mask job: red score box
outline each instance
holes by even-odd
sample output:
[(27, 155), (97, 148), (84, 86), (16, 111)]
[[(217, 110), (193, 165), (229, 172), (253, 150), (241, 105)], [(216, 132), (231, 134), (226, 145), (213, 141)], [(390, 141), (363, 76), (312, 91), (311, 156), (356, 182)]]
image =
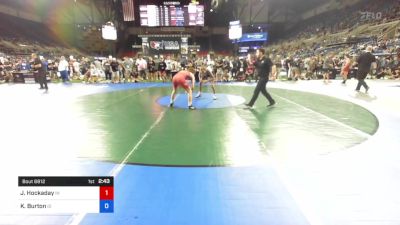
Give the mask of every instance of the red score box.
[(101, 186), (100, 189), (100, 200), (114, 200), (114, 190), (113, 186)]

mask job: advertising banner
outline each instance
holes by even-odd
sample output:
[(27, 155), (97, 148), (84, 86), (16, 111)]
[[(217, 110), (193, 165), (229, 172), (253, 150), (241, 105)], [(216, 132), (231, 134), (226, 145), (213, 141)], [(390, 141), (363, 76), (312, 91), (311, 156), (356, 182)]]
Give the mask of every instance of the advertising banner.
[(149, 50), (149, 54), (151, 55), (166, 54), (173, 54), (180, 53), (181, 49), (181, 43), (182, 41), (180, 37), (150, 37), (148, 38)]
[(268, 34), (266, 32), (262, 32), (260, 33), (244, 33), (240, 39), (238, 40), (239, 44), (241, 42), (260, 42), (267, 41), (268, 39)]

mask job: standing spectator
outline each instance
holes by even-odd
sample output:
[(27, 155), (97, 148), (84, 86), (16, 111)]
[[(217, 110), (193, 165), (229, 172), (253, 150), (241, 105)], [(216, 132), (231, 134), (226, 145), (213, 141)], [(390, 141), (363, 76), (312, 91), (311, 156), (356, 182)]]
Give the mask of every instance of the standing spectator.
[(86, 73), (84, 75), (84, 79), (86, 83), (97, 83), (99, 78), (99, 74), (97, 69), (95, 65), (93, 64), (91, 64), (90, 67), (90, 69), (86, 71)]
[(287, 77), (288, 81), (289, 80), (293, 79), (291, 77), (291, 71), (292, 73), (291, 69), (292, 59), (291, 61), (290, 57), (288, 57), (283, 61), (285, 62), (283, 62)]
[(238, 73), (240, 69), (240, 65), (241, 63), (238, 57), (234, 57), (236, 58), (232, 58), (232, 68), (231, 70), (232, 78), (236, 79)]
[(113, 58), (110, 64), (111, 69), (112, 73), (112, 82), (115, 83), (119, 83), (120, 81), (120, 77), (119, 64), (116, 58)]
[(180, 64), (177, 60), (173, 59), (171, 61), (171, 75), (172, 77), (177, 73), (180, 71)]
[(140, 56), (138, 60), (136, 62), (137, 69), (140, 77), (144, 80), (148, 79), (147, 78), (146, 74), (147, 64), (146, 60), (141, 56)]
[(223, 65), (222, 67), (224, 76), (223, 80), (227, 79), (226, 78), (227, 75), (229, 80), (229, 75), (231, 67), (229, 57), (225, 57), (225, 59), (223, 61)]
[(71, 55), (69, 58), (69, 63), (68, 61), (69, 65), (68, 70), (69, 74), (69, 78), (70, 76), (73, 80), (74, 78), (74, 65), (73, 65), (75, 61), (74, 57)]
[(166, 68), (166, 64), (164, 58), (161, 57), (161, 61), (159, 63), (158, 69), (160, 76), (160, 77), (164, 83), (167, 79)]
[(166, 71), (167, 77), (172, 78), (171, 73), (173, 65), (173, 63), (170, 56), (167, 56), (166, 61), (165, 59), (166, 67)]
[(62, 79), (62, 83), (63, 81), (64, 83), (68, 81), (69, 81), (68, 73), (68, 69), (69, 65), (64, 56), (61, 56), (60, 59), (60, 61), (58, 65), (58, 72), (59, 72)]
[(272, 64), (270, 78), (271, 81), (275, 81), (277, 79), (278, 75), (278, 70), (277, 66), (275, 62), (277, 61), (276, 60), (272, 61)]
[(160, 59), (159, 58), (156, 54), (154, 57), (155, 67), (155, 71), (156, 69), (155, 74), (155, 79), (158, 80), (160, 79), (159, 68)]
[(73, 78), (74, 79), (80, 79), (81, 77), (80, 66), (80, 62), (79, 64), (78, 60), (74, 59), (70, 60), (72, 61), (72, 66), (73, 72), (72, 70)]
[(252, 78), (258, 79), (254, 77), (255, 71), (255, 65), (254, 67), (255, 62), (256, 62), (251, 54), (248, 54), (248, 56), (246, 62), (247, 67), (246, 68), (245, 74), (246, 76), (246, 81), (247, 79), (250, 83), (251, 81)]
[(129, 58), (125, 57), (123, 61), (124, 75), (124, 82), (129, 82), (131, 79), (133, 65), (133, 61)]
[(296, 57), (292, 62), (291, 73), (292, 73), (291, 78), (296, 81), (300, 78), (301, 78), (301, 61), (300, 59)]
[(332, 82), (330, 80), (330, 76), (334, 67), (333, 55), (330, 54), (324, 59), (323, 64), (323, 81), (326, 83)]
[(107, 81), (111, 81), (112, 77), (111, 64), (111, 57), (110, 59), (111, 55), (109, 58), (109, 59), (104, 60), (103, 65), (105, 76), (105, 77)]
[(56, 61), (50, 60), (48, 60), (48, 64), (47, 68), (49, 72), (50, 79), (55, 80), (57, 75), (57, 68), (55, 62)]
[(100, 80), (101, 79), (105, 79), (105, 74), (102, 67), (102, 64), (99, 59), (95, 59), (94, 64), (98, 74)]
[(214, 75), (215, 73), (216, 80), (217, 82), (221, 81), (221, 79), (223, 75), (223, 59), (220, 57), (219, 57), (215, 60)]
[(317, 79), (318, 69), (318, 57), (314, 56), (315, 57), (311, 57), (310, 62), (309, 68), (310, 70), (310, 79)]
[(186, 69), (188, 64), (188, 59), (185, 57), (181, 57), (180, 63), (180, 67), (183, 69)]
[(87, 58), (83, 57), (82, 56), (80, 63), (80, 74), (82, 75), (86, 74), (89, 69), (90, 69), (91, 65), (91, 64)]
[(155, 62), (152, 57), (149, 57), (148, 67), (149, 73), (149, 77), (150, 81), (156, 81), (156, 66)]

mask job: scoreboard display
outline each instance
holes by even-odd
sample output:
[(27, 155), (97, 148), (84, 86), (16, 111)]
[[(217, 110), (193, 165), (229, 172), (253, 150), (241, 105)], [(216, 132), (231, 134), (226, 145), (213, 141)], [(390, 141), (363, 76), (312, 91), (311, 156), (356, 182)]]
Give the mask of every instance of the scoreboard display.
[(164, 26), (178, 27), (189, 26), (204, 26), (204, 5), (188, 4), (190, 5), (140, 5), (140, 20), (141, 26), (147, 26), (151, 27)]
[(16, 201), (8, 207), (12, 213), (33, 214), (88, 213), (114, 213), (114, 177), (18, 177), (18, 187)]

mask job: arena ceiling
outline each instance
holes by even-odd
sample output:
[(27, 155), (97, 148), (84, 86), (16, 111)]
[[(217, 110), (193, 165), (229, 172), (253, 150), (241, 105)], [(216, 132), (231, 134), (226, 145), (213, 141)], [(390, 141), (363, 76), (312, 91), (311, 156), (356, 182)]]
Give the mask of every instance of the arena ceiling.
[[(230, 20), (240, 19), (245, 24), (256, 24), (280, 22), (287, 22), (291, 20), (298, 20), (301, 14), (325, 3), (334, 1), (339, 2), (344, 2), (349, 0), (197, 0), (200, 4), (204, 4), (206, 8), (206, 24), (209, 26), (226, 26)], [(114, 14), (118, 7), (120, 0), (0, 0), (0, 6), (8, 6), (40, 17), (44, 23), (49, 21), (60, 23), (102, 23)], [(135, 0), (135, 4), (162, 4), (163, 0)], [(174, 0), (187, 4), (190, 0)]]
[[(246, 24), (259, 23), (286, 22), (292, 18), (298, 19), (301, 14), (319, 6), (333, 0), (212, 0), (211, 3), (211, 7), (214, 8), (214, 11), (224, 14), (234, 13), (230, 16), (234, 19), (238, 19)], [(231, 7), (235, 7), (234, 8), (233, 12)], [(336, 0), (339, 1), (345, 1), (343, 0)]]
[[(291, 9), (295, 9), (300, 12), (304, 12), (324, 3), (331, 1), (332, 0), (211, 0), (211, 5), (214, 7), (222, 6), (225, 4), (234, 4), (238, 6), (249, 4), (258, 4), (258, 2), (263, 3), (269, 4), (273, 6), (279, 7), (287, 7)], [(340, 1), (345, 1), (343, 0), (337, 0)]]
[(104, 21), (110, 18), (113, 12), (109, 6), (116, 2), (112, 0), (37, 0), (0, 0), (0, 9), (2, 13), (14, 15), (29, 19), (46, 23), (58, 23), (62, 24), (79, 23), (87, 24), (92, 23), (104, 23)]

